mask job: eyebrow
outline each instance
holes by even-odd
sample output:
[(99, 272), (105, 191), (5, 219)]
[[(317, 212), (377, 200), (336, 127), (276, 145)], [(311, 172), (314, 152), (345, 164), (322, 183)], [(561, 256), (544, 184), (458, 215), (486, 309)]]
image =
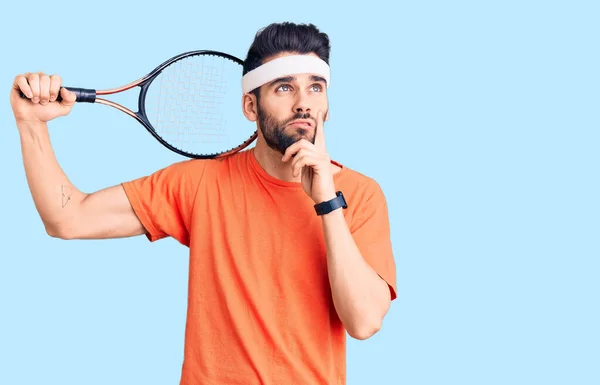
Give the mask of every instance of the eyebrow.
[(323, 82), (323, 83), (327, 84), (327, 82), (323, 77), (319, 76), (312, 75), (311, 77), (311, 81), (319, 82)]
[(286, 76), (288, 77), (281, 77), (276, 79), (269, 83), (269, 88), (270, 88), (278, 84), (279, 83), (291, 82), (297, 79), (295, 78), (297, 77), (290, 76)]
[[(268, 87), (270, 88), (280, 83), (285, 83), (295, 81), (297, 78), (294, 76), (288, 76), (284, 77), (281, 77), (276, 79), (271, 82), (270, 82)], [(322, 77), (320, 76), (312, 75), (310, 78), (311, 81), (316, 82), (322, 82), (326, 84), (327, 84), (326, 80)]]

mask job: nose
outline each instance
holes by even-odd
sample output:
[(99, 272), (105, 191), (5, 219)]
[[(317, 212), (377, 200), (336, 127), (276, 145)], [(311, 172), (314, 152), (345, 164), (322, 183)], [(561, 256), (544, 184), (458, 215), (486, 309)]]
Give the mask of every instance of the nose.
[(311, 109), (308, 103), (307, 97), (304, 93), (300, 92), (296, 95), (296, 100), (294, 104), (293, 109), (294, 113), (310, 113)]

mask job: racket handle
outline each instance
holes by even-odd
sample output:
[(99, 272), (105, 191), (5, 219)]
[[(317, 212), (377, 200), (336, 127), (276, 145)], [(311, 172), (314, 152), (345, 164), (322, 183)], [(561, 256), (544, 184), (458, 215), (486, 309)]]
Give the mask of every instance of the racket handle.
[[(96, 90), (92, 89), (79, 88), (67, 87), (60, 87), (62, 88), (66, 88), (70, 91), (76, 94), (76, 102), (81, 102), (94, 103), (96, 99)], [(58, 102), (62, 101), (62, 97), (61, 97), (60, 92), (56, 100)], [(21, 91), (20, 93), (21, 98), (28, 98)]]

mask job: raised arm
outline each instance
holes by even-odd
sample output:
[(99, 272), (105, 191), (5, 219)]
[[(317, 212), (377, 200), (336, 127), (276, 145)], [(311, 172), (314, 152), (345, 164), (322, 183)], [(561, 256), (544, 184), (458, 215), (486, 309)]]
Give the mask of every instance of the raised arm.
[[(55, 75), (51, 77), (42, 73), (33, 74), (28, 73), (15, 77), (11, 92), (10, 99), (20, 137), (24, 165), (27, 181), (37, 210), (50, 236), (66, 239), (94, 239), (117, 238), (144, 234), (145, 230), (133, 210), (122, 186), (117, 185), (89, 194), (80, 191), (72, 184), (59, 165), (54, 154), (49, 137), (47, 122), (58, 117), (68, 115), (75, 102), (75, 95), (65, 89), (60, 89), (61, 79)], [(59, 102), (55, 101), (60, 90), (63, 101)], [(30, 99), (23, 99), (19, 96), (21, 91)]]

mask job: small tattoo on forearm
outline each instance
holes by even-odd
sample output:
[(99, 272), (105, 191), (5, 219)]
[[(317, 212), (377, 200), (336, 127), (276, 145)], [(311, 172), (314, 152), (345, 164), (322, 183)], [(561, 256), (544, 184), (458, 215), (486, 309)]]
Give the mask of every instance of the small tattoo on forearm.
[(69, 186), (61, 185), (62, 199), (62, 207), (64, 208), (70, 200), (71, 198), (71, 190)]

